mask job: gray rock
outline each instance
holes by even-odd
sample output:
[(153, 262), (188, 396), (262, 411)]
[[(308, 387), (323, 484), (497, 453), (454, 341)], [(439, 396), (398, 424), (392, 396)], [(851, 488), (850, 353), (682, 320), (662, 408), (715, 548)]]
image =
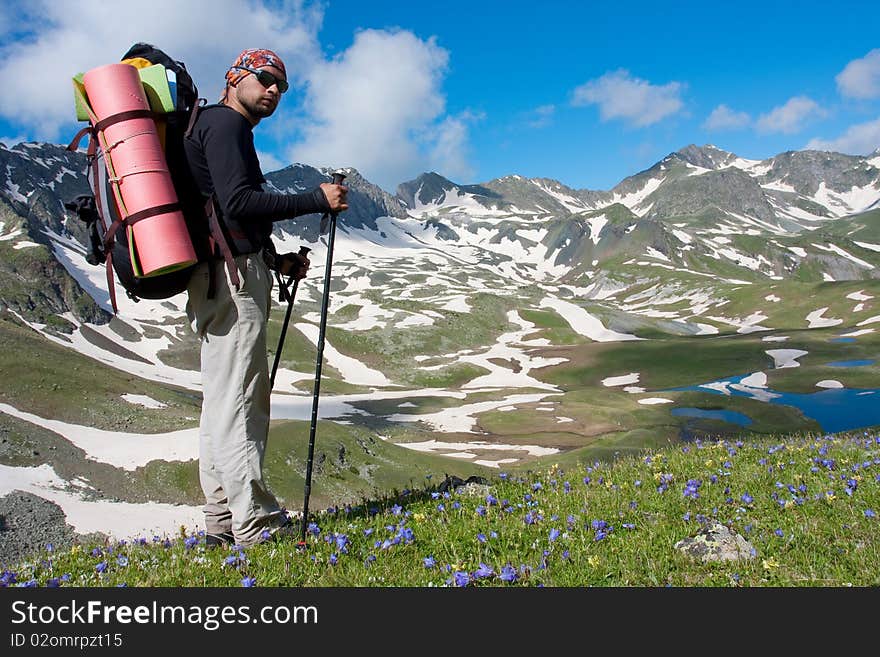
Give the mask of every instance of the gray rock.
[(482, 497), (486, 497), (491, 491), (491, 487), (488, 485), (471, 482), (458, 487), (454, 490), (457, 494), (465, 496)]
[(76, 544), (102, 543), (106, 536), (95, 534), (85, 535), (77, 533), (66, 521), (65, 514), (57, 504), (27, 492), (15, 490), (0, 499), (0, 569), (14, 570), (20, 564), (40, 554), (46, 554), (47, 546), (51, 545), (54, 550), (67, 549)]
[(754, 547), (740, 535), (732, 531), (727, 527), (719, 523), (705, 525), (695, 536), (686, 538), (677, 542), (674, 547), (691, 557), (702, 562), (748, 560), (754, 558), (756, 553)]

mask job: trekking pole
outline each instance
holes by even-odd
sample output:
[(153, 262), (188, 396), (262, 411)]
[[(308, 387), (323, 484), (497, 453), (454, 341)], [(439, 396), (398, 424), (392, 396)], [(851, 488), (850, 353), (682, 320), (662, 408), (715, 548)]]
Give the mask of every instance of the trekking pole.
[[(270, 377), (270, 391), (274, 386), (274, 382), (282, 351), (296, 293), (300, 279), (294, 279), (292, 291), (288, 293), (286, 288), (291, 284), (289, 279), (286, 285), (282, 285), (279, 276), (279, 282), (280, 290), (283, 290), (282, 294), (287, 296), (288, 304), (280, 335), (278, 347), (276, 350), (274, 361)], [(311, 248), (301, 246), (299, 252), (300, 256), (306, 257)]]
[[(304, 504), (302, 518), (302, 526), (301, 545), (305, 545), (308, 520), (309, 502), (313, 464), (316, 428), (317, 424), (319, 393), (329, 298), (330, 286), (330, 279), (337, 213), (326, 213), (322, 216), (320, 229), (323, 234), (329, 220), (329, 229), (326, 262), (324, 277), (324, 287), (317, 350), (310, 432), (304, 494)], [(341, 185), (346, 175), (339, 172), (334, 172), (332, 179), (332, 184)]]

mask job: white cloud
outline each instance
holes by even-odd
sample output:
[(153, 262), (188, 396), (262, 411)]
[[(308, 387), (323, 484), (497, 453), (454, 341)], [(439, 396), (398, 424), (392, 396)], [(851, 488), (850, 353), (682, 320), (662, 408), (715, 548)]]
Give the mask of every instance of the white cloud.
[(665, 85), (654, 85), (647, 81), (633, 77), (626, 70), (620, 69), (592, 80), (576, 88), (573, 93), (572, 104), (576, 106), (594, 104), (599, 105), (601, 120), (621, 119), (640, 127), (650, 125), (678, 112), (684, 105), (680, 95), (684, 88), (683, 83), (671, 82)]
[[(23, 139), (66, 142), (80, 126), (75, 120), (71, 77), (97, 66), (116, 61), (137, 41), (152, 43), (185, 64), (202, 96), (215, 103), (222, 91), (225, 71), (243, 48), (270, 47), (284, 59), (292, 86), (273, 117), (255, 131), (263, 169), (268, 171), (296, 161), (315, 166), (354, 166), (371, 181), (388, 188), (425, 170), (438, 169), (450, 175), (469, 175), (467, 160), (468, 129), (475, 117), (466, 113), (451, 118), (445, 115), (445, 96), (440, 88), (450, 55), (432, 39), (421, 40), (408, 31), (360, 31), (348, 49), (327, 61), (317, 39), (328, 3), (314, 0), (152, 0), (147, 12), (142, 3), (116, 2), (108, 12), (106, 0), (80, 0), (73, 2), (5, 0), (0, 29), (0, 75), (4, 81), (4, 92), (0, 97), (0, 115)], [(39, 71), (39, 75), (20, 75), (20, 70)]]
[(730, 108), (725, 104), (721, 104), (714, 109), (709, 116), (703, 123), (703, 128), (707, 130), (731, 130), (743, 128), (749, 125), (751, 121), (749, 114), (735, 111)]
[(445, 98), (441, 91), (441, 82), (448, 64), (448, 52), (430, 39), (424, 41), (407, 31), (364, 30), (357, 33), (351, 46), (332, 60), (321, 62), (310, 72), (304, 106), (308, 118), (300, 128), (305, 140), (290, 147), (288, 155), (294, 161), (335, 168), (353, 166), (368, 179), (386, 189), (393, 189), (397, 184), (430, 167), (432, 157), (439, 157), (448, 162), (463, 161), (462, 149), (466, 140), (464, 121), (442, 117), (445, 107)]
[(844, 134), (832, 140), (812, 139), (805, 148), (811, 149), (831, 151), (850, 154), (867, 155), (880, 147), (880, 118), (872, 121), (851, 126)]
[(423, 169), (427, 170), (442, 171), (445, 176), (452, 179), (469, 180), (474, 174), (474, 170), (468, 161), (469, 124), (481, 120), (483, 116), (466, 112), (458, 116), (446, 118), (434, 131), (434, 137), (427, 165)]
[(61, 131), (76, 128), (71, 78), (76, 74), (106, 63), (118, 61), (133, 43), (140, 41), (151, 42), (174, 58), (184, 62), (203, 96), (213, 103), (221, 91), (226, 68), (245, 47), (267, 47), (276, 50), (286, 62), (290, 77), (299, 75), (321, 54), (314, 37), (323, 19), (322, 6), (305, 6), (302, 1), (284, 2), (283, 8), (271, 10), (258, 3), (241, 0), (211, 0), (207, 2), (181, 2), (177, 0), (151, 0), (148, 10), (141, 2), (115, 2), (109, 10), (106, 0), (79, 0), (75, 2), (6, 3), (4, 13), (26, 17), (26, 24), (16, 28), (17, 40), (9, 39), (11, 33), (7, 25), (0, 53), (0, 76), (4, 81), (4, 92), (0, 97), (0, 115), (36, 139), (49, 141), (68, 138)]
[(787, 134), (791, 134), (801, 131), (811, 119), (825, 116), (826, 112), (813, 100), (804, 96), (798, 96), (790, 99), (783, 105), (775, 108), (768, 113), (759, 116), (756, 124), (759, 132), (768, 133), (774, 133), (779, 132)]
[(0, 136), (0, 143), (4, 144), (8, 148), (6, 149), (11, 149), (18, 144), (27, 141), (27, 137), (20, 134), (12, 137), (4, 136)]
[(835, 78), (840, 93), (844, 96), (859, 99), (868, 99), (880, 97), (880, 49), (873, 49), (865, 57), (851, 61)]
[(554, 116), (556, 108), (555, 105), (550, 104), (548, 105), (543, 105), (536, 108), (529, 113), (527, 123), (531, 128), (542, 128), (551, 124)]
[(287, 164), (273, 154), (259, 149), (257, 152), (261, 170), (265, 173), (276, 171), (285, 167)]

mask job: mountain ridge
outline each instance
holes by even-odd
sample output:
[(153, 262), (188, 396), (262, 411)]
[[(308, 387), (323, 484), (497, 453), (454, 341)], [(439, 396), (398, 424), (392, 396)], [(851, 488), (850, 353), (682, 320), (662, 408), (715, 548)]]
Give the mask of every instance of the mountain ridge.
[[(778, 280), (801, 275), (824, 280), (878, 278), (878, 236), (870, 221), (849, 221), (880, 206), (880, 159), (814, 151), (789, 151), (761, 161), (746, 160), (712, 145), (687, 145), (645, 170), (629, 176), (608, 191), (575, 190), (554, 179), (511, 175), (478, 184), (460, 185), (432, 171), (399, 185), (397, 195), (388, 194), (352, 168), (346, 169), (350, 206), (340, 223), (341, 231), (362, 236), (382, 248), (388, 222), (406, 222), (405, 239), (431, 240), (460, 249), (476, 250), (521, 282), (523, 267), (534, 268), (537, 279), (586, 286), (606, 265), (617, 269), (616, 277), (644, 262), (686, 272), (726, 271), (717, 280)], [(8, 246), (0, 282), (0, 299), (5, 306), (62, 332), (71, 330), (68, 320), (57, 319), (69, 311), (77, 321), (106, 323), (111, 316), (91, 299), (74, 278), (50, 262), (71, 248), (81, 255), (87, 242), (86, 227), (66, 214), (63, 202), (88, 191), (85, 155), (54, 144), (24, 143), (0, 150), (0, 170), (6, 177), (0, 184), (0, 244)], [(330, 179), (331, 171), (297, 163), (266, 174), (268, 188), (284, 192), (304, 191)], [(276, 222), (273, 229), (278, 242), (297, 238), (313, 245), (321, 240), (315, 215)], [(42, 265), (26, 256), (26, 243), (42, 244), (54, 254)], [(49, 280), (45, 289), (31, 289), (23, 280)], [(510, 250), (523, 253), (518, 264), (507, 254)]]

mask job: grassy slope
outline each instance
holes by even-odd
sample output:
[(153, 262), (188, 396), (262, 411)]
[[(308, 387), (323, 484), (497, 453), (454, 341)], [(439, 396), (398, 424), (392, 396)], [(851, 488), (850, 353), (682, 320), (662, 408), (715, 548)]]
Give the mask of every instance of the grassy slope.
[[(21, 410), (44, 417), (109, 430), (146, 433), (170, 431), (197, 426), (201, 399), (197, 394), (156, 384), (115, 370), (42, 338), (35, 332), (6, 319), (0, 322), (0, 370), (16, 374), (0, 381), (0, 401)], [(87, 473), (96, 497), (117, 498), (133, 501), (149, 500), (195, 504), (202, 503), (196, 462), (170, 463), (155, 461), (131, 473), (87, 459), (84, 452), (54, 433), (0, 413), (0, 429), (6, 441), (0, 453), (0, 462), (7, 465), (32, 467), (46, 463), (67, 480)], [(317, 460), (325, 453), (330, 454), (326, 467), (315, 471), (313, 482), (313, 503), (318, 506), (412, 483), (412, 472), (420, 479), (428, 473), (469, 475), (487, 471), (480, 466), (405, 449), (377, 439), (375, 433), (366, 428), (321, 421), (316, 431)], [(309, 430), (309, 422), (275, 422), (270, 432), (266, 469), (269, 483), (292, 508), (301, 505)], [(120, 400), (122, 392), (145, 395), (168, 405), (164, 409), (148, 409)], [(342, 445), (346, 458), (337, 458)]]
[[(362, 504), (315, 515), (313, 529), (301, 551), (291, 539), (250, 548), (206, 550), (202, 536), (181, 536), (166, 543), (87, 546), (41, 555), (4, 573), (4, 580), (42, 586), (57, 582), (65, 586), (284, 586), (610, 586), (815, 587), (880, 585), (880, 549), (875, 539), (880, 521), (880, 436), (859, 434), (829, 438), (793, 435), (754, 441), (729, 441), (650, 450), (606, 464), (548, 468), (489, 480), (489, 489), (444, 495), (428, 486), (368, 500)], [(680, 550), (680, 543), (716, 523), (726, 526), (746, 542), (737, 559), (723, 561), (701, 560)]]

